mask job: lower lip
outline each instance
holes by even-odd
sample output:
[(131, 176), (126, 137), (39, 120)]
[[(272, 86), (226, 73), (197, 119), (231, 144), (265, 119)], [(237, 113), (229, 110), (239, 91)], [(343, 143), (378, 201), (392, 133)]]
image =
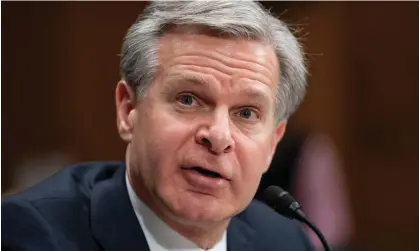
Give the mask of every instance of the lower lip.
[(186, 180), (193, 186), (200, 189), (210, 189), (208, 190), (219, 189), (225, 187), (228, 185), (229, 181), (223, 178), (215, 178), (206, 176), (193, 169), (183, 169), (183, 173)]

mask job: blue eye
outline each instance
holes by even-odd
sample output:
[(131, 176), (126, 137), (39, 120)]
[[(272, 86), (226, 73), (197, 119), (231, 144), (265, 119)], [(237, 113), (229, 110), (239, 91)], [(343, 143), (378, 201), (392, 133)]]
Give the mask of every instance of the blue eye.
[(257, 116), (256, 112), (253, 110), (249, 108), (245, 108), (239, 111), (239, 116), (246, 119), (252, 119), (252, 115), (255, 116)]
[(185, 106), (191, 106), (196, 102), (195, 98), (192, 95), (188, 94), (182, 94), (178, 96), (177, 99), (178, 102)]

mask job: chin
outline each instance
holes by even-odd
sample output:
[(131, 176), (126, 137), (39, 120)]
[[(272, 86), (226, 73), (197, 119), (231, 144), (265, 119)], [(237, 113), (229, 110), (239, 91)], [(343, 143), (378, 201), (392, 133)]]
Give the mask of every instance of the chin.
[(187, 222), (219, 222), (228, 219), (234, 215), (234, 210), (230, 210), (229, 211), (230, 207), (225, 205), (229, 203), (225, 200), (221, 200), (209, 195), (202, 194), (198, 194), (191, 192), (187, 192), (176, 199), (178, 200), (173, 200), (170, 207), (175, 217)]

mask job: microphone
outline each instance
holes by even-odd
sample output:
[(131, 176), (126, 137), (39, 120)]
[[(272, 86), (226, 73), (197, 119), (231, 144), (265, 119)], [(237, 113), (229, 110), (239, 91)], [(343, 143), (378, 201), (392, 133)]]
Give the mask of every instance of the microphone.
[(272, 185), (267, 188), (264, 192), (265, 202), (273, 209), (278, 213), (290, 219), (296, 219), (308, 225), (316, 234), (322, 243), (326, 251), (331, 251), (331, 250), (325, 238), (318, 228), (310, 221), (308, 219), (302, 211), (299, 203), (287, 192), (281, 188), (277, 186)]

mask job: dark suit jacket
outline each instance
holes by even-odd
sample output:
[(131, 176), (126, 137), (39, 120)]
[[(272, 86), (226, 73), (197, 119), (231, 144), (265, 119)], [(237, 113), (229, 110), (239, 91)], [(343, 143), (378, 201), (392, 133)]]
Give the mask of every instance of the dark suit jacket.
[[(77, 250), (136, 251), (149, 250), (145, 237), (130, 202), (126, 188), (125, 179), (125, 165), (121, 163), (88, 163), (67, 168), (43, 182), (20, 194), (3, 199), (2, 204), (2, 250), (70, 251)], [(227, 231), (227, 239), (228, 251), (302, 251), (311, 250), (311, 246), (300, 228), (296, 223), (281, 216), (260, 202), (253, 201), (245, 211), (232, 219)]]

